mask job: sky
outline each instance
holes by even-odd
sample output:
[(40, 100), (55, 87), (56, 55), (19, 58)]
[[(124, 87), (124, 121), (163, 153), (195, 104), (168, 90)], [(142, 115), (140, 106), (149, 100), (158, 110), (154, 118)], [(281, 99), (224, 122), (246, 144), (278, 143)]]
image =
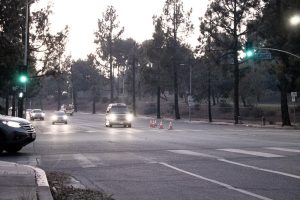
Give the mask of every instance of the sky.
[[(102, 14), (106, 9), (108, 5), (113, 5), (118, 15), (118, 19), (120, 23), (120, 27), (124, 27), (125, 30), (122, 36), (123, 39), (132, 38), (139, 43), (151, 38), (154, 31), (154, 28), (152, 18), (153, 15), (161, 15), (165, 0), (40, 0), (38, 5), (32, 5), (35, 6), (46, 6), (48, 3), (52, 5), (53, 14), (50, 16), (51, 28), (53, 33), (60, 31), (68, 24), (70, 30), (69, 34), (69, 38), (67, 46), (67, 53), (71, 55), (73, 59), (85, 59), (86, 55), (95, 51), (94, 38), (94, 33), (97, 29), (97, 22), (99, 18), (102, 18)], [(197, 46), (197, 35), (199, 35), (199, 17), (203, 16), (207, 7), (207, 0), (183, 0), (184, 8), (186, 10), (193, 9), (192, 18), (195, 28), (194, 32), (188, 40), (192, 47)]]

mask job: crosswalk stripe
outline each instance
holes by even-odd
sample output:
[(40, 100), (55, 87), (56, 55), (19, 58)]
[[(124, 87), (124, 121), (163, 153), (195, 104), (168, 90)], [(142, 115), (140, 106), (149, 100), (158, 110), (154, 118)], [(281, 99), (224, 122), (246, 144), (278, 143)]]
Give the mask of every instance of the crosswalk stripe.
[(296, 149), (283, 148), (271, 147), (266, 147), (268, 148), (264, 148), (267, 149), (274, 150), (283, 151), (287, 152), (300, 153), (300, 150)]
[(230, 152), (235, 153), (237, 153), (251, 155), (256, 156), (270, 158), (283, 157), (285, 156), (275, 154), (260, 152), (256, 151), (252, 151), (239, 149), (218, 149), (218, 150)]
[(81, 166), (81, 167), (85, 168), (89, 168), (96, 167), (96, 165), (91, 162), (87, 157), (82, 154), (75, 154), (73, 155), (74, 159), (76, 159), (78, 161)]
[(178, 154), (186, 155), (197, 156), (211, 158), (220, 159), (220, 157), (215, 156), (207, 154), (201, 153), (196, 152), (188, 150), (167, 150), (170, 152)]
[(167, 150), (174, 153), (186, 155), (197, 156), (205, 157), (214, 158), (221, 162), (225, 162), (226, 163), (236, 165), (242, 167), (249, 168), (255, 170), (262, 171), (270, 173), (284, 176), (297, 179), (300, 179), (300, 176), (283, 172), (279, 171), (262, 168), (254, 166), (241, 163), (232, 161), (219, 157), (207, 154), (200, 153), (187, 150)]

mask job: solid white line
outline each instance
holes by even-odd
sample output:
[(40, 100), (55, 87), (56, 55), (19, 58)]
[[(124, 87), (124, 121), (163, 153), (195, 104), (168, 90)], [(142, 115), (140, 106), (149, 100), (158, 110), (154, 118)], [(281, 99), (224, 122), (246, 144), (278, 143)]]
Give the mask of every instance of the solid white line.
[(232, 190), (245, 194), (249, 196), (255, 197), (262, 200), (272, 200), (272, 199), (262, 196), (259, 195), (242, 189), (236, 188), (228, 184), (220, 182), (216, 180), (210, 179), (196, 174), (183, 170), (176, 167), (163, 162), (160, 162), (160, 164), (165, 166), (167, 167), (175, 170), (192, 176), (209, 182), (219, 185), (228, 189)]
[(95, 165), (85, 156), (81, 154), (74, 154), (73, 157), (77, 160), (78, 160), (82, 168), (87, 168), (96, 167), (96, 165)]
[(253, 151), (244, 150), (238, 149), (218, 149), (218, 150), (230, 152), (244, 154), (252, 155), (257, 156), (269, 158), (283, 157), (285, 156), (279, 155), (268, 153)]
[(300, 153), (300, 150), (296, 149), (283, 148), (271, 147), (268, 147), (264, 149), (268, 149), (275, 150), (289, 152)]

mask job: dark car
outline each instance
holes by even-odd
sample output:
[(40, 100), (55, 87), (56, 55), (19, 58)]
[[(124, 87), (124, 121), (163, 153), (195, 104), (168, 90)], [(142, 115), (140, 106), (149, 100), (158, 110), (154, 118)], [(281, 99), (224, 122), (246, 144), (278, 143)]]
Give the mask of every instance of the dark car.
[(66, 124), (68, 123), (67, 119), (68, 121), (68, 118), (65, 112), (63, 111), (58, 111), (54, 112), (54, 113), (52, 117), (52, 124), (58, 123), (62, 123)]
[(29, 116), (30, 116), (30, 120), (41, 119), (39, 120), (44, 120), (45, 116), (45, 113), (40, 109), (33, 109), (32, 111), (31, 109)]
[(114, 104), (109, 104), (106, 111), (105, 124), (106, 127), (111, 127), (114, 125), (122, 125), (125, 127), (131, 127), (132, 125), (133, 115), (130, 113), (128, 108), (126, 104), (122, 103), (112, 103)]
[(0, 115), (0, 153), (4, 150), (10, 153), (14, 153), (19, 151), (26, 145), (32, 142), (36, 139), (36, 133), (34, 128), (30, 122), (29, 121), (22, 118), (6, 116), (4, 115)]

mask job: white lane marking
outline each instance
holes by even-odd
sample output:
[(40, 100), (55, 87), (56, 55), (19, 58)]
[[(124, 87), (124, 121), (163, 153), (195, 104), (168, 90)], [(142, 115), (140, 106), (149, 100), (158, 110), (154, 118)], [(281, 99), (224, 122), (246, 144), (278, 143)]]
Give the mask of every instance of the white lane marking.
[(283, 172), (272, 170), (261, 168), (253, 166), (240, 163), (227, 160), (228, 159), (217, 159), (220, 161), (236, 165), (244, 167), (253, 169), (266, 172), (272, 173), (285, 176), (293, 178), (300, 179), (300, 176), (295, 175)]
[(187, 155), (198, 156), (211, 158), (220, 159), (222, 158), (215, 156), (207, 154), (195, 152), (188, 150), (169, 150), (167, 151), (179, 154)]
[(88, 131), (83, 131), (86, 132), (91, 133), (98, 132), (95, 130), (86, 130)]
[(231, 164), (237, 165), (243, 167), (250, 168), (256, 170), (267, 172), (279, 175), (281, 175), (293, 178), (300, 179), (300, 176), (283, 172), (261, 168), (254, 166), (244, 164), (232, 161), (219, 157), (207, 154), (200, 153), (187, 150), (167, 150), (174, 153), (187, 155), (198, 156), (204, 157), (213, 158), (217, 159), (218, 161), (225, 162)]
[(285, 156), (274, 154), (261, 152), (255, 151), (251, 151), (239, 149), (218, 149), (218, 150), (230, 152), (236, 153), (245, 154), (256, 156), (270, 158), (283, 157)]
[(289, 152), (300, 153), (300, 150), (296, 149), (282, 148), (272, 147), (268, 147), (264, 149), (266, 149), (275, 150)]
[(242, 189), (240, 189), (225, 183), (223, 183), (219, 181), (211, 179), (195, 174), (181, 169), (163, 162), (158, 163), (160, 164), (167, 167), (175, 170), (189, 175), (197, 178), (200, 179), (216, 184), (226, 188), (230, 190), (233, 190), (247, 195), (250, 196), (263, 200), (272, 200), (272, 199), (262, 196), (259, 195)]
[(75, 154), (73, 155), (74, 159), (78, 160), (82, 168), (89, 168), (96, 167), (96, 165), (91, 162), (87, 157), (81, 154)]

